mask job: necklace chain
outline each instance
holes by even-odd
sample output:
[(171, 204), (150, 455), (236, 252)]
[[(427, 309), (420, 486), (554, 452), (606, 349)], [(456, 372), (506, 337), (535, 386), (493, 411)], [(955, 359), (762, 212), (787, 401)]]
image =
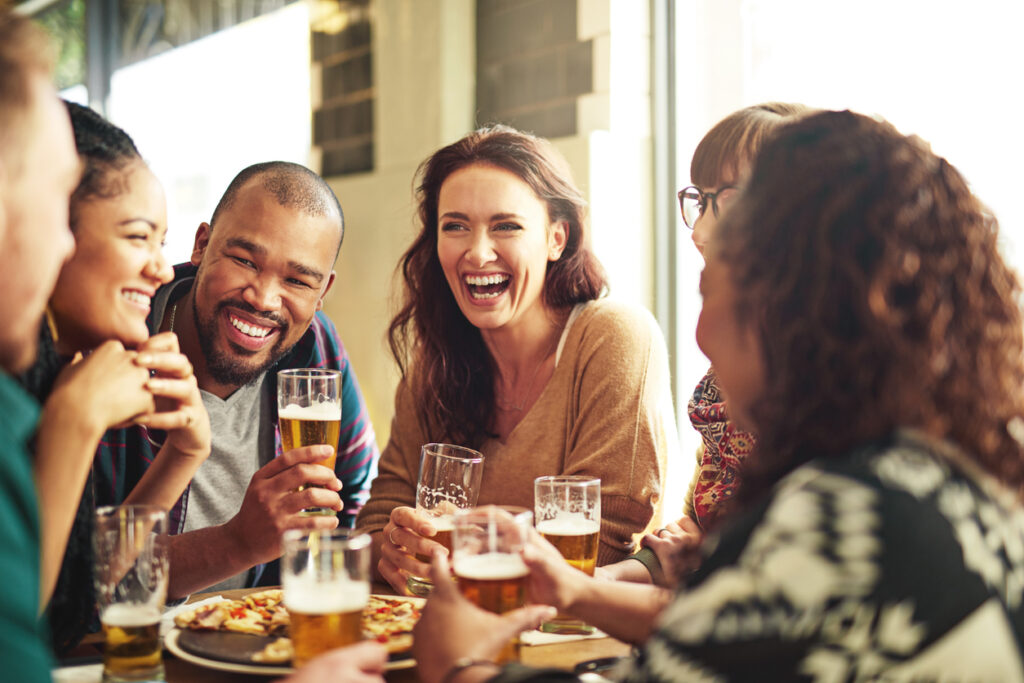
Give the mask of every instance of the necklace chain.
[(173, 332), (174, 328), (176, 313), (178, 302), (175, 302), (172, 307), (171, 312), (169, 326), (169, 331)]
[(518, 404), (504, 401), (495, 397), (496, 402), (499, 408), (508, 411), (522, 412), (525, 407), (529, 399), (540, 370), (553, 350), (558, 338), (556, 337), (541, 358), (534, 371), (526, 391), (523, 395), (522, 399)]

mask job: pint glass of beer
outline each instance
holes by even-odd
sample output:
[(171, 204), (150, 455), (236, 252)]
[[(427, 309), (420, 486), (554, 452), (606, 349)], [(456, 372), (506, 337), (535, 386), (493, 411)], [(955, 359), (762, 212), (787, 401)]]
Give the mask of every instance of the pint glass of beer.
[[(329, 457), (317, 463), (334, 471), (340, 432), (341, 410), (341, 372), (336, 370), (312, 368), (279, 371), (277, 376), (278, 388), (278, 418), (283, 452), (302, 447), (325, 444), (332, 447), (335, 451)], [(310, 508), (305, 510), (304, 514), (334, 514), (333, 510), (325, 508)]]
[[(592, 576), (596, 568), (601, 516), (600, 493), (600, 479), (591, 476), (539, 476), (535, 481), (535, 510), (537, 531), (557, 548), (570, 565)], [(593, 627), (569, 616), (559, 615), (552, 620), (541, 625), (541, 631), (554, 633), (585, 634), (593, 632)]]
[[(456, 512), (454, 516), (452, 564), (460, 592), (478, 607), (499, 614), (525, 606), (529, 571), (521, 556), (534, 517), (530, 510), (511, 506), (483, 506)], [(519, 642), (517, 637), (505, 647), (499, 656), (499, 663), (518, 659)]]
[(283, 601), (290, 615), (290, 631), (294, 649), (293, 664), (297, 669), (317, 655), (332, 649), (356, 643), (363, 639), (361, 624), (362, 613), (369, 600), (370, 536), (336, 529), (329, 531), (314, 531), (288, 530), (282, 537), (281, 577), (284, 594)]
[[(416, 491), (416, 511), (430, 518), (438, 533), (432, 538), (452, 552), (453, 513), (457, 510), (475, 506), (478, 498), (483, 469), (483, 455), (477, 451), (454, 445), (433, 443), (421, 446), (420, 468)], [(407, 587), (413, 595), (424, 596), (429, 594), (432, 584), (428, 577), (408, 576)], [(429, 556), (417, 555), (417, 559), (429, 564), (431, 560)]]
[(114, 683), (164, 680), (159, 624), (168, 586), (167, 535), (168, 518), (166, 511), (155, 506), (141, 505), (100, 507), (96, 512), (93, 540), (94, 556), (94, 582), (104, 639), (103, 683)]

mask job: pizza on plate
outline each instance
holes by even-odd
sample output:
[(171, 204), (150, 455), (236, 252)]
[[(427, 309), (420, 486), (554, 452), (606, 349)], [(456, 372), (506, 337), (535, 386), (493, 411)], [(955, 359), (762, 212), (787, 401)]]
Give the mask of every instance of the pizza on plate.
[[(287, 636), (290, 619), (283, 602), (282, 589), (270, 589), (250, 594), (239, 600), (224, 600), (184, 611), (175, 616), (175, 624), (178, 628), (196, 631), (223, 631), (249, 634), (259, 636), (280, 636), (253, 656), (254, 662), (279, 664), (289, 661), (292, 655), (291, 642)], [(412, 646), (412, 630), (419, 618), (423, 600), (418, 598), (395, 597), (371, 595), (363, 614), (363, 634), (382, 643), (391, 654), (407, 652)]]

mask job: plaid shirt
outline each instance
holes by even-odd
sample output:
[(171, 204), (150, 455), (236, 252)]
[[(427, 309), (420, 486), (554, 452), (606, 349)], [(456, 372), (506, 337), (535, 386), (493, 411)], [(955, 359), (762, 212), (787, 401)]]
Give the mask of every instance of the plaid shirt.
[[(297, 343), (269, 372), (293, 368), (328, 368), (342, 370), (342, 421), (335, 471), (343, 486), (341, 493), (343, 508), (340, 518), (340, 525), (352, 527), (357, 513), (369, 495), (370, 482), (376, 475), (379, 453), (370, 419), (354, 372), (334, 325), (323, 312), (317, 312), (306, 332)], [(120, 504), (138, 482), (157, 454), (158, 448), (149, 439), (162, 444), (164, 433), (137, 427), (108, 431), (101, 440), (94, 463), (97, 505)], [(170, 512), (172, 533), (182, 533), (189, 493), (187, 488)], [(168, 287), (186, 278), (194, 278), (197, 269), (189, 263), (175, 266), (175, 280)], [(275, 452), (278, 457), (282, 452), (279, 429), (275, 427)], [(152, 334), (157, 332), (161, 321), (151, 319), (147, 320)], [(266, 391), (274, 391), (276, 384), (265, 382)], [(217, 425), (213, 425), (213, 439), (217, 434)], [(270, 403), (276, 408), (276, 399)]]

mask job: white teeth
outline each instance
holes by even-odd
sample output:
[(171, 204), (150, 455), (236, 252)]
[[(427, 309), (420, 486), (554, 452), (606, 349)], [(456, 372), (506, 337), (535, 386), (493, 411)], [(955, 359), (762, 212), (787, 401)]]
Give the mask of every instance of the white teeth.
[(467, 284), (477, 286), (493, 285), (502, 283), (509, 280), (510, 276), (506, 274), (494, 274), (496, 275), (476, 276), (468, 275), (464, 277)]
[(248, 336), (259, 338), (265, 337), (270, 332), (270, 328), (260, 328), (246, 323), (233, 317), (229, 317), (230, 323), (236, 328)]
[(470, 291), (471, 297), (474, 299), (492, 299), (498, 297), (502, 292), (480, 293)]
[(132, 290), (124, 290), (122, 293), (122, 297), (131, 302), (149, 306), (152, 298), (140, 292)]

